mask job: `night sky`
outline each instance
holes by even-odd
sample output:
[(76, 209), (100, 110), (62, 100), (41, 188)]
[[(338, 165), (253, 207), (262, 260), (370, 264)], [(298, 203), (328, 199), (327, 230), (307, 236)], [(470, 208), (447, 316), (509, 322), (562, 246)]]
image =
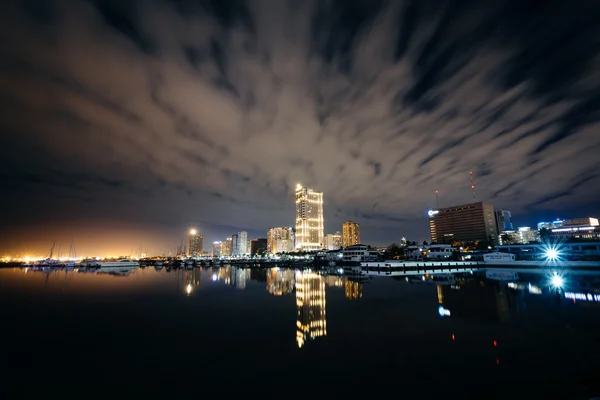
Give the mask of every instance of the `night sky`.
[(532, 225), (543, 219), (600, 216), (598, 197), (600, 181), (600, 3), (593, 1), (325, 1), (165, 1), (60, 1), (0, 1), (0, 254), (29, 251), (46, 252), (54, 241), (74, 241), (81, 253), (112, 251), (128, 252), (141, 246), (155, 254), (177, 245), (189, 226), (197, 226), (205, 236), (205, 245), (243, 229), (252, 237), (264, 237), (269, 226), (294, 225), (294, 188), (297, 182), (324, 192), (326, 234), (340, 229), (343, 220), (359, 221), (364, 243), (383, 245), (405, 237), (417, 240), (428, 239), (427, 210), (436, 205), (434, 190), (439, 190), (441, 207), (471, 202), (469, 171), (474, 171), (477, 198), (512, 211), (515, 225)]

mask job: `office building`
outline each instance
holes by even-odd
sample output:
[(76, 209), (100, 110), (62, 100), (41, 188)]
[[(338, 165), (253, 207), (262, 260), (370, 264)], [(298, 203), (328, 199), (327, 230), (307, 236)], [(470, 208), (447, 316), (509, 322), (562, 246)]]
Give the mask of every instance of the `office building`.
[(536, 231), (532, 231), (530, 227), (518, 227), (518, 229), (517, 234), (519, 239), (519, 243), (526, 244), (533, 242), (536, 242)]
[(188, 239), (188, 256), (192, 257), (196, 257), (202, 254), (203, 244), (203, 235), (200, 234), (197, 229), (193, 228), (189, 230)]
[(323, 193), (314, 191), (308, 188), (304, 188), (299, 183), (296, 188), (295, 197), (296, 208), (295, 233), (295, 247), (300, 250), (307, 251), (318, 250), (323, 248), (324, 225), (323, 208)]
[(267, 251), (267, 238), (259, 238), (250, 241), (250, 252), (249, 252), (251, 256), (255, 256), (259, 254)]
[(555, 240), (566, 240), (570, 239), (589, 240), (596, 240), (600, 239), (600, 226), (597, 218), (586, 218), (568, 219), (564, 221), (562, 227), (551, 229), (549, 236)]
[(497, 232), (494, 208), (491, 203), (479, 202), (468, 204), (432, 210), (428, 212), (429, 217), (430, 233), (431, 241), (440, 244), (450, 244), (454, 241), (461, 242), (474, 242), (484, 240), (488, 240), (493, 243), (497, 243)]
[(324, 248), (328, 250), (337, 250), (341, 248), (342, 246), (342, 235), (339, 231), (334, 234), (329, 234), (325, 235), (324, 240)]
[(275, 227), (269, 229), (267, 236), (267, 250), (270, 254), (274, 254), (284, 252), (289, 252), (293, 250), (293, 243), (292, 239), (293, 235), (292, 228), (286, 227)]
[(538, 231), (544, 228), (550, 230), (560, 228), (563, 226), (564, 220), (556, 219), (558, 220), (547, 222), (541, 222), (537, 224), (537, 227)]
[(221, 243), (223, 243), (219, 241), (215, 241), (212, 245), (212, 254), (211, 252), (212, 257), (220, 257), (221, 255)]
[(326, 293), (324, 277), (314, 272), (302, 271), (297, 271), (295, 277), (297, 320), (296, 325), (297, 329), (296, 336), (298, 347), (302, 347), (308, 339), (313, 339), (327, 335), (326, 318)]
[(242, 232), (238, 232), (237, 237), (237, 244), (236, 248), (237, 250), (236, 255), (240, 256), (244, 256), (247, 252), (248, 243), (247, 232), (243, 231)]
[(497, 230), (498, 235), (505, 231), (513, 231), (513, 225), (511, 221), (511, 212), (503, 209), (495, 210), (495, 214)]
[(342, 233), (343, 247), (345, 248), (349, 246), (360, 244), (360, 226), (358, 223), (351, 221), (346, 221), (343, 225)]
[(221, 242), (220, 249), (220, 253), (222, 257), (228, 257), (232, 255), (232, 246), (233, 248), (232, 241), (232, 237), (230, 237), (223, 241)]

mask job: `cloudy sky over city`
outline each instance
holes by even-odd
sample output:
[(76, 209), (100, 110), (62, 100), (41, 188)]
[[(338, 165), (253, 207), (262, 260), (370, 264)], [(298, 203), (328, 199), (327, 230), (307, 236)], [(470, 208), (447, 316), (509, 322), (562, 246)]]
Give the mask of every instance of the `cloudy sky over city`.
[(428, 239), (427, 210), (436, 206), (435, 189), (442, 207), (472, 202), (469, 172), (473, 171), (477, 198), (512, 211), (516, 225), (530, 225), (541, 219), (597, 216), (600, 179), (600, 5), (587, 1), (342, 1), (184, 1), (149, 0), (129, 1), (15, 1), (0, 2), (0, 175), (3, 183), (0, 204), (0, 253), (49, 248), (54, 240), (80, 240), (83, 251), (145, 247), (157, 253), (176, 245), (189, 226), (198, 226), (207, 243), (244, 229), (253, 237), (265, 236), (268, 226), (294, 225), (294, 188), (298, 182), (324, 193), (326, 234), (339, 230), (346, 219), (360, 222), (364, 243), (383, 245), (401, 238)]

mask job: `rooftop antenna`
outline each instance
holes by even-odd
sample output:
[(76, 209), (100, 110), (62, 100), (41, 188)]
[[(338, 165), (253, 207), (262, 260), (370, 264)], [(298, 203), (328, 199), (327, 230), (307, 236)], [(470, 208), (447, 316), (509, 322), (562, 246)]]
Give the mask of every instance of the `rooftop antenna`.
[(439, 209), (440, 208), (439, 203), (439, 191), (437, 190), (435, 191), (436, 197), (437, 209)]
[(474, 173), (470, 172), (470, 177), (471, 185), (473, 200), (475, 200), (475, 187), (473, 178), (473, 174)]

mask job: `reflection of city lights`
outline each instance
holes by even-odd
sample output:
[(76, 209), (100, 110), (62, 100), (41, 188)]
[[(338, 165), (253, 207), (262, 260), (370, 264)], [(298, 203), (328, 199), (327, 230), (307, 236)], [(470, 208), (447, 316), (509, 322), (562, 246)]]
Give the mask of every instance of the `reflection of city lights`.
[(191, 284), (188, 284), (186, 287), (186, 292), (188, 295), (191, 294), (192, 290), (193, 289)]
[(552, 285), (558, 288), (562, 287), (564, 283), (563, 278), (560, 276), (555, 272), (551, 279), (551, 281)]
[(439, 315), (442, 317), (446, 316), (450, 316), (451, 315), (450, 310), (444, 308), (443, 306), (439, 306), (438, 311)]
[(215, 282), (217, 281), (218, 277), (219, 276), (215, 273), (213, 273), (212, 277), (212, 281)]

